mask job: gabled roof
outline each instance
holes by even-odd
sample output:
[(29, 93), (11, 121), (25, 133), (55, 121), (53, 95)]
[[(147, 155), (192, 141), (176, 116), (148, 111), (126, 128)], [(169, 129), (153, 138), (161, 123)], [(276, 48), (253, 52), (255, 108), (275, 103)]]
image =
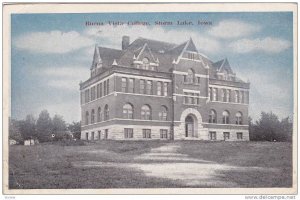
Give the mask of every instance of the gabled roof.
[(118, 62), (118, 60), (120, 57), (122, 53), (122, 51), (120, 50), (108, 48), (102, 47), (97, 48), (99, 49), (100, 56), (102, 60), (103, 65), (104, 67), (108, 67), (111, 66), (115, 58)]

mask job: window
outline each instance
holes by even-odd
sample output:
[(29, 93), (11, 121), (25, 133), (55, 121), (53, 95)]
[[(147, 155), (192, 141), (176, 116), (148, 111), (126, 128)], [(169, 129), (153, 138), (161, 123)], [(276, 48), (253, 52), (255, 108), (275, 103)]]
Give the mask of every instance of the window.
[(107, 84), (107, 90), (106, 88), (107, 94), (108, 96), (109, 92), (109, 80), (108, 78), (107, 82), (106, 86)]
[(108, 129), (105, 129), (104, 138), (104, 139), (108, 139)]
[(94, 138), (94, 132), (92, 132), (91, 135), (91, 139), (93, 142)]
[(123, 118), (128, 119), (133, 119), (133, 106), (130, 104), (125, 104), (123, 107)]
[(145, 94), (145, 80), (140, 80), (140, 92), (141, 94)]
[(168, 83), (165, 82), (164, 85), (164, 96), (168, 96)]
[(212, 109), (211, 111), (210, 109), (209, 119), (209, 123), (217, 123), (217, 118), (216, 111)]
[(160, 138), (163, 139), (167, 139), (168, 137), (168, 130), (166, 129), (160, 129)]
[(235, 91), (235, 103), (238, 103), (239, 101), (239, 91)]
[(97, 99), (100, 98), (100, 84), (97, 84), (96, 93), (98, 94), (96, 95), (97, 97), (96, 96)]
[(146, 94), (152, 94), (152, 81), (149, 81), (148, 79), (147, 83)]
[(107, 95), (107, 91), (106, 88), (107, 90), (106, 81), (104, 81), (104, 82), (104, 92), (103, 96), (106, 96)]
[(238, 132), (237, 134), (237, 138), (238, 140), (242, 140), (243, 138), (243, 133), (242, 132)]
[(133, 129), (131, 128), (124, 128), (124, 138), (133, 138)]
[(128, 91), (130, 93), (134, 93), (134, 79), (130, 78), (129, 80)]
[(187, 78), (187, 83), (194, 83), (194, 72), (191, 68), (190, 70), (189, 68)]
[(216, 140), (216, 132), (209, 132), (210, 141), (211, 140)]
[(143, 105), (141, 109), (141, 119), (147, 120), (151, 120), (151, 110), (149, 106), (147, 105)]
[(98, 131), (98, 140), (101, 140), (101, 131)]
[(100, 97), (102, 97), (102, 83), (100, 83)]
[(90, 112), (86, 111), (85, 122), (86, 125), (90, 124), (89, 123), (89, 113)]
[(236, 124), (241, 125), (242, 123), (242, 113), (241, 112), (237, 112), (236, 115)]
[(222, 116), (223, 114), (223, 124), (229, 124), (229, 112), (227, 111), (223, 111)]
[(142, 69), (144, 69), (148, 70), (149, 68), (149, 59), (145, 57), (145, 59), (144, 57), (142, 61), (143, 65), (142, 63)]
[(120, 91), (125, 92), (127, 92), (127, 78), (122, 78), (122, 85), (121, 83), (122, 87), (122, 90)]
[(88, 132), (86, 132), (86, 140), (88, 140), (88, 136), (89, 136)]
[(228, 90), (230, 89), (226, 90), (226, 102), (230, 102), (231, 101), (230, 98), (230, 90)]
[(95, 87), (94, 85), (91, 89), (91, 101), (95, 100), (95, 96), (96, 98), (95, 93)]
[(88, 103), (89, 101), (89, 89), (85, 90), (85, 103)]
[(97, 114), (97, 122), (101, 122), (102, 120), (102, 118), (101, 107), (98, 107)]
[(200, 79), (201, 81), (200, 77), (197, 77), (196, 81), (197, 79), (197, 84), (200, 84)]
[(162, 94), (162, 82), (157, 82), (157, 95), (161, 96)]
[(244, 97), (243, 93), (245, 92), (241, 91), (240, 90), (239, 101), (240, 103), (244, 103), (244, 98), (242, 97)]
[(215, 88), (213, 88), (213, 92), (212, 96), (213, 94), (213, 99), (211, 100), (216, 101), (217, 101), (217, 89)]
[(195, 58), (195, 53), (188, 53), (188, 59), (194, 60)]
[(149, 129), (143, 129), (143, 138), (151, 138), (151, 130)]
[(92, 109), (91, 114), (91, 124), (94, 124), (95, 122), (95, 113), (94, 109)]
[(198, 93), (196, 93), (196, 104), (199, 105), (200, 105), (200, 97), (199, 99), (200, 94)]
[(104, 119), (105, 121), (109, 119), (109, 110), (108, 105), (105, 105), (104, 110)]
[(225, 132), (223, 133), (224, 137), (224, 140), (226, 140), (230, 139), (230, 133), (229, 132)]
[(221, 91), (221, 97), (223, 102), (227, 101), (226, 100), (226, 95), (225, 97), (226, 93), (226, 91), (227, 90), (223, 89)]
[(159, 112), (159, 120), (166, 121), (167, 119), (167, 108), (165, 106), (161, 106), (161, 108)]

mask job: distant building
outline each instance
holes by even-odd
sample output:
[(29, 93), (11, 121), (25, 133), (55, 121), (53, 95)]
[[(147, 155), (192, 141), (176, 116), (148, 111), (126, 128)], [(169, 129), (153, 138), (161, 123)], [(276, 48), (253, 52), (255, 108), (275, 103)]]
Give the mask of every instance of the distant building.
[(29, 146), (34, 145), (38, 143), (38, 141), (33, 139), (26, 139), (28, 140), (24, 140), (24, 144), (25, 146)]
[(249, 88), (250, 84), (239, 79), (233, 71), (226, 58), (217, 62), (212, 61), (202, 54), (198, 52), (192, 39), (178, 45), (165, 42), (139, 38), (131, 43), (128, 36), (123, 36), (122, 50), (100, 47), (96, 45), (91, 70), (91, 77), (84, 82), (80, 83), (82, 124), (81, 131), (81, 139), (88, 140), (110, 139), (119, 140), (147, 140), (151, 139), (198, 140), (249, 140), (248, 119)]

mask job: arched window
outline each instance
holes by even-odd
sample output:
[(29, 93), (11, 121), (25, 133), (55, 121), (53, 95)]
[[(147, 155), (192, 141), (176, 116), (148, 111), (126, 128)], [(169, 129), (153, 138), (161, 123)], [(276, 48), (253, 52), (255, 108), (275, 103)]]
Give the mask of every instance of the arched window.
[(104, 110), (104, 120), (108, 120), (109, 118), (109, 110), (108, 105), (105, 105)]
[(94, 109), (92, 109), (91, 114), (91, 124), (94, 124), (95, 122), (95, 113)]
[(159, 120), (166, 121), (167, 119), (167, 107), (163, 106), (161, 106), (161, 108), (159, 112)]
[(102, 120), (102, 118), (101, 107), (98, 107), (97, 114), (97, 122), (101, 122)]
[(191, 69), (188, 70), (187, 81), (189, 83), (194, 83), (194, 71)]
[(149, 59), (145, 57), (144, 59), (143, 57), (142, 64), (143, 62), (142, 67), (142, 68), (148, 70), (149, 68)]
[(133, 119), (133, 107), (132, 105), (127, 103), (127, 105), (126, 103), (123, 107), (123, 118), (128, 119)]
[(223, 124), (229, 124), (229, 112), (225, 110), (225, 112), (224, 110), (222, 114), (223, 118)]
[(88, 125), (89, 123), (89, 113), (90, 112), (86, 111), (85, 120), (85, 124)]
[(209, 123), (217, 123), (217, 116), (216, 111), (212, 109), (211, 111), (210, 109), (209, 118)]
[(241, 125), (242, 123), (242, 113), (241, 112), (237, 112), (236, 115), (236, 124)]
[(147, 120), (151, 120), (151, 108), (147, 105), (143, 105), (141, 109), (141, 119)]

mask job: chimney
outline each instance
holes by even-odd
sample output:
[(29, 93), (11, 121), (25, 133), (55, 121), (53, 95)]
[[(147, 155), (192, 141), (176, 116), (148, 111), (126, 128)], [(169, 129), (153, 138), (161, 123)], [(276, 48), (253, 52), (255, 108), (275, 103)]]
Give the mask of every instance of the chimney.
[(128, 48), (130, 41), (130, 40), (129, 36), (123, 36), (122, 39), (122, 50), (124, 50)]

